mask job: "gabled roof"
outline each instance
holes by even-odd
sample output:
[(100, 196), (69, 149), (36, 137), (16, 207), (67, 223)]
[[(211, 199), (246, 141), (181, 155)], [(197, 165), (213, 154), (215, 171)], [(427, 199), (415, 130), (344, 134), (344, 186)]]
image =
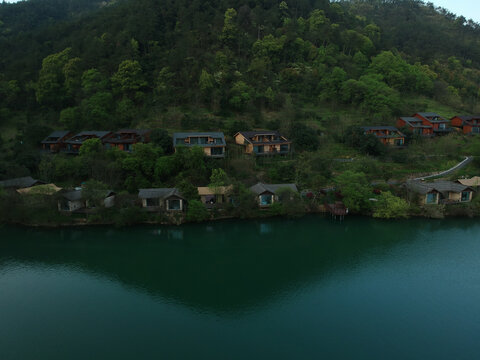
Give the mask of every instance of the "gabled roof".
[(33, 179), (32, 177), (28, 176), (24, 177), (11, 179), (0, 181), (0, 187), (7, 188), (26, 188), (31, 187), (38, 184), (44, 184), (46, 183), (39, 180)]
[(418, 118), (414, 117), (400, 117), (401, 121), (402, 120), (410, 126), (412, 127), (419, 128), (432, 128), (432, 126), (422, 124), (422, 120)]
[(465, 124), (472, 126), (480, 126), (480, 124), (474, 124), (470, 123), (470, 121), (475, 120), (480, 121), (480, 115), (465, 115), (461, 116), (454, 116), (451, 120), (455, 119), (453, 118), (460, 118), (458, 119), (462, 120), (462, 125), (466, 125)]
[(110, 134), (112, 133), (109, 131), (83, 131), (68, 139), (65, 143), (75, 144), (78, 143), (82, 143), (87, 139), (91, 137), (95, 137), (101, 139)]
[(440, 181), (430, 182), (412, 181), (408, 181), (406, 184), (409, 189), (418, 193), (422, 194), (426, 194), (435, 191), (442, 193), (454, 192), (455, 193), (460, 193), (464, 191), (474, 191), (470, 186), (466, 186), (455, 182), (442, 180)]
[(450, 121), (446, 119), (436, 113), (430, 112), (420, 112), (415, 114), (415, 115), (419, 115), (424, 118), (433, 123), (439, 123), (448, 122)]
[(135, 143), (142, 140), (141, 138), (151, 133), (151, 130), (141, 129), (123, 129), (118, 131), (117, 131), (111, 136), (104, 140), (105, 143)]
[(150, 199), (155, 198), (166, 199), (172, 196), (175, 196), (184, 199), (184, 198), (180, 192), (177, 188), (150, 188), (148, 189), (139, 189), (138, 197), (141, 199)]
[(280, 140), (268, 141), (269, 144), (276, 143), (290, 143), (290, 141), (284, 136), (277, 131), (264, 130), (261, 130), (257, 131), (241, 131), (235, 134), (234, 136), (241, 134), (249, 143), (254, 144), (262, 144), (266, 142), (262, 141), (254, 141), (253, 138), (257, 136), (275, 136), (280, 138)]
[(480, 178), (479, 176), (475, 176), (469, 179), (458, 179), (457, 182), (465, 186), (474, 187), (480, 186)]
[[(213, 188), (207, 187), (199, 187), (197, 188), (199, 196), (205, 196), (219, 194), (225, 194), (232, 190), (233, 188), (233, 186), (231, 185), (229, 186), (221, 186), (217, 188), (214, 190)], [(217, 193), (215, 193), (215, 191), (216, 189)]]
[[(82, 199), (82, 189), (75, 189), (77, 190), (72, 190), (63, 192), (62, 195), (65, 198), (70, 201), (77, 201)], [(105, 198), (109, 197), (110, 196), (115, 195), (115, 192), (112, 190), (106, 190), (105, 193)]]
[(181, 132), (173, 134), (173, 143), (174, 147), (178, 146), (177, 139), (180, 140), (185, 139), (191, 137), (210, 137), (216, 139), (221, 139), (220, 143), (210, 144), (190, 144), (186, 143), (181, 145), (188, 146), (198, 146), (202, 147), (221, 146), (225, 146), (226, 144), (225, 137), (223, 132)]
[(54, 131), (41, 142), (43, 144), (49, 144), (56, 143), (62, 138), (66, 136), (71, 132), (69, 131)]
[(271, 184), (257, 183), (257, 184), (250, 187), (250, 191), (259, 195), (263, 193), (268, 192), (274, 194), (280, 189), (284, 188), (288, 188), (294, 192), (298, 192), (298, 190), (295, 184)]

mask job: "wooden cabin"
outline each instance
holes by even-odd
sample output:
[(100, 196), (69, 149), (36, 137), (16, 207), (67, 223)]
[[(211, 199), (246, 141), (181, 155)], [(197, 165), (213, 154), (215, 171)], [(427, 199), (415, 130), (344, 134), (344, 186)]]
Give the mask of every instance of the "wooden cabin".
[(262, 208), (266, 208), (270, 207), (273, 203), (281, 201), (280, 194), (282, 189), (288, 189), (298, 194), (298, 190), (295, 184), (270, 184), (258, 183), (250, 188), (250, 191), (254, 193), (257, 197), (258, 205)]
[[(65, 191), (60, 195), (62, 195), (62, 199), (58, 201), (58, 210), (62, 212), (69, 212), (69, 213), (87, 209), (92, 209), (92, 205), (89, 201), (84, 198), (83, 193), (81, 188), (76, 190)], [(103, 205), (106, 209), (114, 206), (116, 193), (111, 190), (106, 190), (103, 200)]]
[(435, 113), (427, 112), (421, 112), (413, 115), (415, 117), (421, 120), (423, 125), (432, 127), (434, 135), (440, 135), (447, 134), (453, 130), (449, 126), (450, 121), (446, 119)]
[(464, 134), (480, 134), (480, 115), (465, 115), (463, 116), (456, 116), (451, 119), (451, 126), (461, 129)]
[(34, 187), (34, 186), (46, 184), (45, 182), (38, 180), (32, 178), (32, 177), (28, 176), (24, 177), (11, 179), (0, 181), (0, 188), (11, 189), (22, 189)]
[(183, 146), (190, 147), (197, 146), (202, 148), (206, 156), (214, 158), (221, 158), (225, 157), (226, 147), (225, 135), (221, 132), (191, 132), (187, 133), (173, 133), (173, 145), (176, 152), (178, 146)]
[(372, 134), (378, 138), (384, 145), (395, 146), (401, 146), (405, 145), (405, 135), (396, 128), (391, 126), (369, 126), (365, 127), (361, 127), (365, 134)]
[(67, 131), (54, 131), (41, 142), (42, 150), (47, 152), (56, 153), (60, 151), (65, 148), (65, 141), (74, 135), (70, 131), (66, 130)]
[(65, 142), (65, 147), (60, 151), (70, 154), (78, 154), (79, 150), (82, 145), (86, 140), (98, 138), (104, 143), (105, 140), (113, 134), (109, 131), (83, 131), (66, 140)]
[(276, 131), (271, 131), (263, 130), (261, 131), (242, 131), (235, 134), (234, 137), (236, 143), (245, 147), (245, 153), (259, 156), (266, 155), (274, 155), (278, 154), (283, 155), (291, 153), (291, 141)]
[(465, 203), (470, 202), (472, 199), (474, 190), (472, 187), (463, 185), (459, 183), (450, 181), (437, 181), (433, 182), (413, 181), (409, 181), (406, 185), (407, 189), (413, 192), (421, 195), (420, 205), (448, 204)]
[(413, 134), (425, 136), (433, 136), (433, 127), (429, 125), (424, 125), (421, 119), (414, 117), (400, 117), (397, 122), (397, 128), (405, 128), (412, 132)]
[(198, 187), (197, 190), (203, 204), (208, 208), (212, 208), (216, 206), (220, 206), (225, 204), (229, 202), (230, 198), (229, 199), (229, 194), (233, 187), (231, 186), (220, 186), (216, 188), (206, 187)]
[(107, 149), (112, 148), (116, 148), (120, 150), (128, 152), (132, 152), (135, 144), (140, 143), (146, 143), (150, 142), (150, 136), (151, 130), (123, 129), (125, 130), (120, 130), (114, 133), (103, 141)]
[(179, 190), (175, 188), (152, 188), (148, 189), (140, 189), (138, 196), (142, 203), (142, 207), (149, 211), (158, 211), (177, 212), (181, 212), (186, 210), (186, 200), (181, 194)]

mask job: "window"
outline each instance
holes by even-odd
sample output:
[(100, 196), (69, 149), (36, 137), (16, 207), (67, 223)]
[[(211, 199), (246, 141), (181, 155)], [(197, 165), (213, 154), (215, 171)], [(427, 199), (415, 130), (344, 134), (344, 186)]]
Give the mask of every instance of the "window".
[(171, 200), (167, 200), (167, 210), (181, 210), (181, 200), (179, 199), (169, 199)]
[(439, 124), (438, 128), (441, 130), (445, 130), (446, 128), (446, 124), (444, 123), (440, 123), (442, 124)]
[(437, 202), (437, 193), (428, 193), (426, 196), (426, 203), (429, 204), (436, 204)]
[(480, 132), (480, 128), (478, 127), (472, 127), (472, 133), (477, 134), (479, 134)]
[(190, 144), (198, 144), (199, 142), (199, 138), (197, 137), (191, 137), (190, 140)]
[(264, 153), (264, 146), (262, 145), (258, 145), (260, 146), (254, 146), (254, 152), (258, 154)]
[(176, 141), (176, 145), (186, 144), (185, 143), (185, 138), (177, 138)]
[(215, 148), (211, 148), (211, 153), (212, 157), (214, 155), (223, 155), (223, 148), (221, 147), (213, 147)]
[(264, 195), (260, 195), (260, 205), (263, 206), (268, 206), (272, 204), (273, 202), (273, 195), (269, 194), (262, 194)]
[(466, 202), (470, 200), (470, 192), (468, 191), (463, 191), (461, 194), (461, 200), (462, 202)]
[(283, 152), (288, 152), (289, 150), (289, 145), (287, 144), (284, 144), (280, 145), (280, 151)]
[(146, 200), (146, 206), (149, 207), (158, 207), (160, 204), (159, 198), (149, 198), (147, 199)]

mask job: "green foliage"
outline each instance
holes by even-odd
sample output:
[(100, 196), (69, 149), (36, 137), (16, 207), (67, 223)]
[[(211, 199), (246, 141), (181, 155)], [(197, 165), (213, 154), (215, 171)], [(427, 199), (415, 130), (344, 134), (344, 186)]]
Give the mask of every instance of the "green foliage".
[(340, 190), (343, 197), (343, 201), (346, 206), (351, 212), (356, 213), (364, 212), (370, 210), (371, 204), (369, 200), (372, 196), (372, 190), (364, 173), (357, 173), (350, 171), (346, 171), (335, 177), (334, 181), (338, 190)]
[(88, 207), (99, 207), (103, 206), (103, 202), (106, 196), (107, 189), (108, 189), (107, 185), (106, 185), (101, 182), (91, 179), (82, 184), (82, 196), (88, 203)]
[(150, 139), (153, 144), (161, 148), (162, 149), (164, 154), (169, 154), (173, 152), (173, 140), (166, 130), (156, 128), (158, 129), (153, 129), (150, 135)]
[(386, 192), (382, 192), (374, 208), (373, 216), (377, 218), (384, 218), (388, 219), (397, 218), (407, 218), (409, 214), (409, 204), (405, 200), (394, 195), (388, 191)]
[(85, 141), (84, 142), (80, 148), (79, 153), (80, 156), (88, 157), (92, 157), (92, 158), (97, 156), (101, 153), (103, 152), (103, 146), (101, 140), (97, 138), (93, 138)]
[(209, 218), (209, 214), (208, 211), (204, 205), (198, 200), (191, 200), (190, 202), (189, 200), (186, 216), (186, 220), (192, 222), (199, 222), (207, 220)]
[(134, 95), (145, 87), (148, 83), (144, 80), (143, 75), (142, 68), (139, 62), (134, 60), (125, 60), (118, 66), (118, 70), (111, 78), (114, 90), (125, 95), (133, 96)]
[(344, 136), (344, 140), (346, 144), (355, 148), (369, 155), (379, 156), (384, 154), (386, 150), (385, 146), (381, 143), (375, 135), (371, 134), (365, 134), (361, 128), (353, 126), (348, 128), (345, 132)]

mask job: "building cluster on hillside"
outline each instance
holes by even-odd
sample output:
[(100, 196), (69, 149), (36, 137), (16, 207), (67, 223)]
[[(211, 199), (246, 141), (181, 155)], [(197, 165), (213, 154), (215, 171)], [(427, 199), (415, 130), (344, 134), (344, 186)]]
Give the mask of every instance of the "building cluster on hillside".
[(401, 146), (405, 145), (405, 140), (406, 136), (398, 129), (406, 129), (415, 135), (430, 137), (444, 135), (452, 132), (457, 129), (465, 134), (480, 134), (480, 115), (466, 116), (455, 116), (449, 120), (433, 112), (420, 112), (408, 117), (400, 117), (397, 121), (397, 127), (389, 126), (367, 126), (362, 128), (365, 134), (374, 134), (384, 145)]
[[(151, 130), (126, 129), (115, 132), (107, 131), (84, 131), (74, 134), (69, 131), (56, 131), (49, 135), (41, 142), (43, 150), (48, 152), (55, 153), (78, 154), (84, 142), (91, 139), (99, 139), (106, 149), (117, 148), (123, 151), (132, 152), (135, 144), (140, 143), (146, 143), (150, 142)], [(257, 156), (268, 155), (284, 155), (289, 154), (292, 150), (291, 145), (291, 141), (277, 131), (261, 130), (257, 131), (251, 131), (239, 132), (234, 135), (235, 143), (244, 147), (245, 154), (252, 154)], [(180, 146), (191, 147), (196, 146), (202, 148), (206, 156), (214, 158), (221, 158), (225, 157), (227, 145), (223, 132), (183, 132), (179, 133), (173, 133), (173, 148), (176, 149)]]

